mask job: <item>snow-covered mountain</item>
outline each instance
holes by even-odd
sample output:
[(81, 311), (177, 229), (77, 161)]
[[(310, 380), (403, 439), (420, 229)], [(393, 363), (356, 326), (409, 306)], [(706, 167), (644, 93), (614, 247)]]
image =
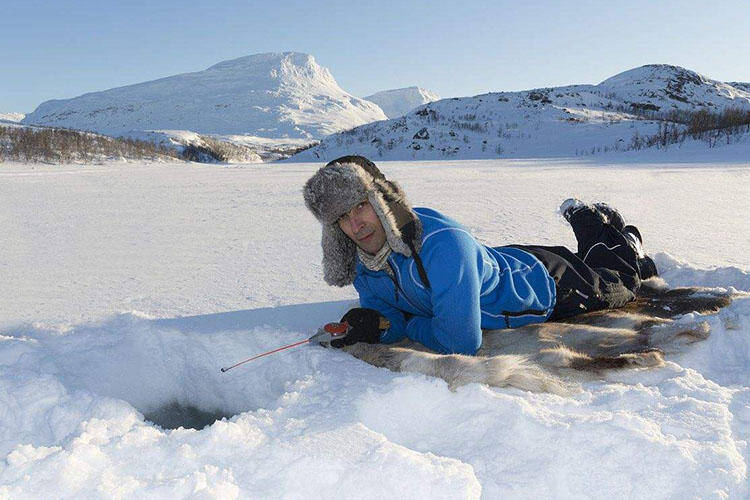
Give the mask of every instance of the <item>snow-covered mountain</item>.
[[(326, 161), (345, 154), (360, 154), (377, 159), (397, 160), (428, 159), (573, 156), (592, 152), (627, 148), (636, 134), (641, 137), (655, 133), (662, 122), (658, 115), (674, 110), (707, 110), (718, 111), (730, 107), (750, 110), (750, 92), (679, 67), (666, 65), (648, 65), (620, 73), (596, 85), (575, 85), (516, 92), (500, 92), (462, 98), (452, 98), (426, 104), (399, 118), (365, 125), (327, 137), (320, 144), (293, 157), (289, 161)], [(643, 119), (651, 113), (653, 119)]]
[(76, 98), (43, 102), (35, 111), (24, 118), (23, 123), (48, 125), (96, 131), (111, 135), (120, 135), (132, 131), (161, 130), (188, 130), (199, 133), (228, 134), (248, 134), (260, 137), (313, 139), (366, 123), (387, 118), (377, 105), (349, 94), (340, 88), (329, 71), (317, 64), (312, 56), (294, 52), (257, 54), (219, 63), (203, 71), (182, 74), (147, 82), (82, 95)]
[(378, 105), (384, 112), (388, 118), (397, 118), (407, 113), (418, 106), (431, 102), (439, 100), (439, 96), (433, 92), (415, 86), (409, 87), (382, 91), (363, 98)]

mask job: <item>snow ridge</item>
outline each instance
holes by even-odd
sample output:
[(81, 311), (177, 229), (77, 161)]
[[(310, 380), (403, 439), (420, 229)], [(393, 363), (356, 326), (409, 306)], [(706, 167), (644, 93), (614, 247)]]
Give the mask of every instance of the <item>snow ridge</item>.
[(248, 134), (261, 137), (316, 138), (359, 125), (387, 118), (375, 104), (350, 95), (340, 88), (329, 71), (318, 65), (311, 55), (293, 52), (256, 54), (218, 63), (203, 71), (182, 74), (142, 83), (87, 94), (71, 99), (46, 101), (24, 118), (23, 123), (56, 126), (95, 131), (110, 135), (122, 135), (134, 130), (188, 130), (199, 133), (228, 134)]
[[(662, 123), (655, 114), (677, 110), (696, 111), (704, 109), (717, 112), (730, 107), (750, 110), (750, 92), (706, 77), (687, 69), (666, 65), (648, 65), (618, 74), (596, 85), (574, 85), (517, 92), (497, 92), (469, 97), (445, 99), (423, 105), (403, 117), (365, 125), (327, 137), (320, 144), (293, 157), (289, 161), (327, 161), (345, 154), (361, 154), (374, 159), (399, 160), (482, 159), (505, 157), (567, 157), (605, 151), (626, 149), (636, 134), (643, 136), (655, 134)], [(643, 119), (649, 113), (656, 119)]]

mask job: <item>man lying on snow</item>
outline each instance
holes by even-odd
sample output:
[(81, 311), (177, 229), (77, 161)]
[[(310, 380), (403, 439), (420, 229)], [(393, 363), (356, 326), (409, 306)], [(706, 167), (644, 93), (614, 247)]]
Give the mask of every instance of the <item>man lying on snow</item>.
[[(572, 316), (586, 311), (620, 307), (633, 300), (642, 280), (657, 275), (653, 261), (642, 253), (640, 232), (633, 226), (627, 226), (618, 212), (605, 204), (586, 205), (575, 199), (566, 200), (559, 208), (572, 227), (578, 242), (578, 253), (561, 246), (520, 246), (487, 247), (479, 243), (457, 222), (432, 209), (410, 207), (400, 186), (386, 178), (370, 160), (360, 156), (345, 156), (330, 162), (309, 179), (304, 188), (304, 198), (307, 206), (321, 223), (324, 278), (329, 285), (345, 286), (353, 283), (359, 295), (361, 307), (349, 310), (341, 320), (349, 323), (351, 330), (345, 338), (331, 342), (335, 348), (359, 342), (392, 343), (407, 337), (439, 353), (475, 354), (482, 342), (482, 329), (510, 328)], [(381, 330), (381, 314), (389, 320), (389, 328)]]

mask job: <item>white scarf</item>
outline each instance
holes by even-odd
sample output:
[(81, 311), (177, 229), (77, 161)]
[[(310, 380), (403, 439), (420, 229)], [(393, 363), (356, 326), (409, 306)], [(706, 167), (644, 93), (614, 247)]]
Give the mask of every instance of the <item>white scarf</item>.
[(386, 241), (381, 249), (374, 255), (367, 253), (357, 246), (357, 250), (360, 261), (370, 270), (375, 271), (385, 270), (391, 276), (393, 272), (388, 264), (387, 259), (391, 253), (392, 250), (387, 241)]

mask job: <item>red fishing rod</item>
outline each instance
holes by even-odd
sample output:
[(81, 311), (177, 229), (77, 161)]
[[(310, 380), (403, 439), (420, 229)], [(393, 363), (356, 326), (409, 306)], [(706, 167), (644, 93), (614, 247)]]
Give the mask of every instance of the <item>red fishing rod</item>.
[(314, 335), (307, 339), (281, 347), (253, 356), (228, 367), (222, 367), (220, 372), (225, 372), (250, 361), (287, 349), (311, 342), (316, 342), (324, 344), (329, 344), (333, 340), (344, 338), (349, 332), (351, 328), (346, 321), (341, 323), (329, 323), (320, 328)]

